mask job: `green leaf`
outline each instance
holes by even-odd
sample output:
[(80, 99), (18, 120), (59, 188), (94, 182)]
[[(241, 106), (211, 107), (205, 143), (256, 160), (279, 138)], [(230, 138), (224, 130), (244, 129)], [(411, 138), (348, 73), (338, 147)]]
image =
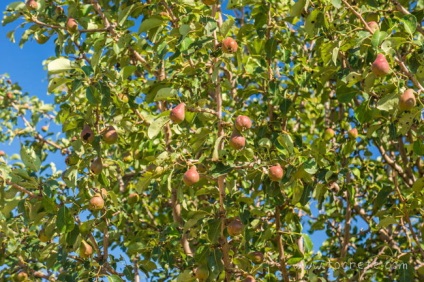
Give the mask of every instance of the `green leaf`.
[(136, 66), (132, 65), (128, 65), (124, 67), (123, 67), (120, 72), (120, 74), (122, 78), (122, 79), (126, 79), (132, 75), (135, 71), (137, 68)]
[(305, 249), (306, 253), (313, 251), (313, 243), (309, 235), (304, 233), (302, 233), (302, 235), (304, 242)]
[(208, 233), (207, 231), (209, 241), (212, 243), (216, 243), (217, 242), (219, 237), (220, 237), (221, 224), (221, 220), (219, 219), (215, 219), (208, 221), (208, 225), (207, 223), (208, 229)]
[(399, 98), (397, 93), (390, 93), (392, 94), (388, 94), (383, 97), (378, 101), (377, 106), (378, 109), (384, 111), (390, 111), (394, 109), (397, 106)]
[(123, 10), (119, 10), (118, 17), (118, 22), (119, 26), (125, 25), (124, 24), (133, 9), (135, 5), (132, 5), (127, 7)]
[(152, 29), (162, 25), (163, 21), (164, 20), (160, 17), (158, 16), (154, 16), (144, 20), (140, 26), (138, 32), (141, 33), (146, 32)]
[(234, 24), (234, 22), (235, 22), (233, 17), (229, 16), (225, 22), (222, 25), (220, 29), (220, 32), (223, 37), (226, 37), (228, 33)]
[(413, 191), (418, 192), (422, 191), (424, 187), (424, 177), (417, 179), (414, 183), (412, 187)]
[(225, 134), (224, 136), (218, 137), (215, 142), (214, 148), (212, 156), (212, 161), (218, 161), (219, 159), (219, 148), (223, 138), (225, 138)]
[(22, 145), (21, 148), (20, 152), (21, 158), (26, 167), (31, 170), (35, 172), (36, 172), (40, 169), (41, 163), (41, 162), (40, 158), (36, 155), (35, 151), (31, 148), (26, 148), (26, 147)]
[(398, 270), (399, 276), (399, 282), (406, 282), (415, 281), (414, 279), (414, 275), (415, 271), (414, 267), (408, 263), (403, 262), (401, 263), (399, 262), (396, 268)]
[(57, 231), (60, 233), (66, 233), (71, 231), (74, 227), (74, 221), (72, 216), (69, 210), (65, 205), (61, 206), (58, 212), (56, 222)]
[(416, 30), (417, 26), (417, 21), (416, 17), (412, 14), (408, 14), (410, 15), (405, 15), (401, 20), (401, 22), (403, 22), (405, 30), (412, 36)]
[(387, 198), (393, 190), (393, 188), (389, 186), (385, 186), (379, 191), (373, 203), (373, 212), (375, 212), (379, 210), (383, 205), (383, 204), (387, 202)]
[(378, 48), (383, 41), (385, 39), (386, 39), (388, 35), (387, 32), (377, 30), (379, 31), (374, 32), (374, 33), (371, 40), (372, 45), (374, 48)]
[(304, 9), (306, 4), (306, 0), (299, 0), (291, 7), (290, 14), (294, 17), (299, 17)]
[(175, 89), (171, 88), (161, 88), (157, 93), (154, 99), (154, 101), (159, 101), (170, 100), (174, 98), (178, 97), (177, 92)]
[(293, 141), (291, 137), (288, 133), (281, 133), (277, 138), (277, 140), (281, 146), (282, 146), (291, 154), (295, 153), (294, 152), (294, 148)]
[(70, 70), (75, 69), (74, 63), (72, 62), (68, 59), (62, 57), (54, 60), (49, 63), (47, 67), (48, 72), (54, 74), (64, 72)]
[(387, 217), (381, 220), (380, 221), (377, 226), (376, 228), (379, 229), (385, 228), (390, 225), (393, 224), (398, 224), (398, 220), (396, 220), (396, 218), (390, 216), (388, 217)]
[(148, 135), (149, 139), (153, 139), (154, 138), (158, 135), (165, 124), (170, 121), (170, 119), (168, 115), (164, 116), (162, 116), (154, 120), (149, 126), (148, 131)]
[(340, 9), (342, 5), (341, 4), (341, 0), (331, 0), (331, 1), (332, 4), (335, 8)]
[(117, 275), (110, 275), (112, 276), (107, 276), (108, 280), (108, 282), (118, 282), (125, 281), (123, 280)]

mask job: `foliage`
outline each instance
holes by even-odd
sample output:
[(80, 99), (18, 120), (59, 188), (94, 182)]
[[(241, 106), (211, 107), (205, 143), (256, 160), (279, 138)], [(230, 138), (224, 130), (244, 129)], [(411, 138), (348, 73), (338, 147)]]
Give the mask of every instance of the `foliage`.
[[(422, 210), (424, 185), (422, 99), (424, 73), (422, 20), (424, 3), (420, 1), (331, 1), (231, 0), (220, 5), (209, 5), (193, 0), (82, 0), (35, 0), (36, 5), (13, 1), (4, 13), (3, 25), (14, 23), (21, 27), (8, 33), (10, 40), (15, 41), (15, 31), (24, 29), (18, 43), (23, 46), (29, 40), (54, 44), (55, 57), (45, 58), (49, 81), (48, 92), (55, 95), (55, 105), (47, 105), (37, 98), (25, 94), (5, 76), (0, 80), (1, 118), (0, 142), (9, 142), (18, 137), (21, 147), (19, 157), (1, 151), (0, 243), (0, 277), (5, 280), (18, 279), (19, 273), (27, 273), (30, 280), (43, 279), (62, 281), (139, 281), (141, 271), (148, 281), (195, 281), (195, 269), (201, 269), (208, 281), (237, 281), (252, 275), (259, 281), (320, 281), (331, 280), (374, 281), (423, 279)], [(407, 88), (414, 88), (417, 105), (407, 112), (398, 109), (399, 97)], [(370, 68), (378, 53), (384, 54), (392, 70), (389, 75), (376, 76)], [(185, 102), (185, 120), (181, 123), (172, 123), (169, 110)], [(201, 179), (192, 185), (186, 185), (182, 177), (191, 166), (196, 166)], [(249, 116), (254, 126), (239, 132), (233, 127), (238, 115)], [(223, 52), (221, 42), (228, 37), (234, 38), (238, 45), (236, 53)], [(327, 238), (315, 253), (311, 239), (321, 229)], [(110, 125), (118, 131), (118, 141), (104, 141), (103, 135)], [(282, 179), (268, 176), (268, 168), (280, 164), (285, 174)], [(80, 133), (87, 124), (95, 136), (93, 142), (84, 141)], [(245, 138), (246, 144), (241, 150), (229, 145), (234, 136)], [(67, 164), (65, 172), (59, 171), (49, 157)], [(93, 204), (93, 198), (105, 201), (104, 209)], [(69, 17), (77, 20), (78, 30), (69, 25)], [(358, 130), (359, 138), (347, 132), (354, 128)], [(60, 126), (40, 127), (53, 121)], [(379, 23), (377, 29), (372, 28), (371, 21)]]

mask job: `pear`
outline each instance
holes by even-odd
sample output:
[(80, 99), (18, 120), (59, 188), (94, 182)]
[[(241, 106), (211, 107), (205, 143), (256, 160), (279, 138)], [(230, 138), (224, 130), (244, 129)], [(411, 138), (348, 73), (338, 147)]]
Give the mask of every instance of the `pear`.
[(205, 266), (201, 266), (197, 268), (196, 268), (194, 272), (195, 272), (195, 277), (200, 281), (205, 281), (209, 276), (209, 269)]
[(253, 276), (249, 275), (247, 276), (246, 277), (243, 281), (244, 282), (256, 282), (255, 278)]
[(94, 174), (100, 174), (103, 168), (103, 164), (102, 163), (101, 158), (96, 158), (91, 162), (90, 171)]
[(28, 274), (24, 271), (19, 271), (21, 272), (17, 273), (14, 280), (17, 281), (29, 281), (29, 277)]
[(416, 106), (416, 100), (413, 89), (408, 89), (404, 91), (404, 92), (399, 98), (399, 109), (403, 111), (410, 110)]
[(380, 53), (377, 56), (371, 67), (373, 73), (377, 76), (384, 76), (390, 73), (390, 67), (384, 55)]
[(280, 165), (280, 163), (269, 168), (269, 172), (268, 173), (269, 177), (272, 181), (276, 181), (276, 182), (280, 181), (283, 177), (284, 172)]
[(90, 257), (93, 253), (93, 249), (91, 245), (89, 244), (84, 240), (83, 239), (79, 248), (79, 253), (80, 257), (85, 258), (86, 258)]
[(5, 151), (1, 150), (0, 151), (0, 157), (3, 156), (7, 155), (6, 154)]
[(242, 234), (243, 229), (243, 225), (240, 219), (233, 219), (227, 226), (227, 231), (230, 236), (237, 236), (241, 234)]
[(252, 123), (249, 117), (243, 115), (239, 115), (236, 119), (235, 124), (236, 129), (239, 131), (243, 131), (247, 129), (250, 129), (252, 125)]
[(89, 204), (89, 209), (92, 210), (100, 210), (104, 208), (104, 204), (105, 204), (103, 199), (101, 195), (102, 194), (97, 193), (90, 199)]
[(87, 125), (84, 125), (83, 129), (80, 135), (82, 140), (85, 142), (90, 143), (92, 143), (94, 140), (94, 134), (89, 125), (85, 124)]
[(379, 26), (377, 22), (373, 21), (368, 22), (367, 24), (372, 31), (373, 33), (378, 30), (379, 30)]
[(184, 121), (185, 117), (185, 103), (180, 103), (180, 104), (173, 108), (170, 113), (170, 118), (174, 123), (179, 124)]
[(65, 162), (68, 166), (72, 166), (77, 164), (79, 160), (79, 156), (75, 153), (71, 153), (70, 156), (69, 154), (65, 160)]
[(256, 251), (257, 252), (253, 252), (249, 253), (248, 257), (256, 264), (259, 264), (263, 262), (264, 258), (264, 256), (262, 252)]
[(128, 197), (128, 202), (130, 205), (134, 205), (135, 204), (139, 201), (140, 197), (137, 193), (131, 193)]
[(239, 150), (245, 147), (246, 142), (245, 137), (244, 137), (236, 130), (234, 130), (230, 138), (229, 145), (234, 149)]
[(226, 37), (222, 42), (222, 48), (224, 53), (234, 53), (236, 52), (238, 48), (238, 44), (237, 43), (233, 38), (229, 37)]
[(36, 0), (28, 0), (26, 3), (26, 7), (30, 10), (36, 10), (38, 8), (38, 4)]
[(75, 19), (70, 17), (70, 19), (69, 17), (66, 23), (66, 28), (69, 33), (75, 33), (78, 29), (78, 24)]
[(355, 139), (358, 137), (358, 132), (357, 128), (352, 128), (354, 129), (350, 129), (348, 132), (348, 136), (349, 138), (354, 140)]
[(335, 135), (335, 133), (333, 129), (329, 128), (327, 128), (324, 133), (324, 140), (328, 141), (332, 139)]
[(103, 140), (108, 144), (114, 144), (118, 139), (118, 134), (116, 130), (113, 126), (109, 126), (104, 132), (103, 135)]
[(200, 178), (198, 173), (197, 170), (196, 166), (192, 166), (191, 168), (184, 173), (183, 180), (186, 185), (189, 186), (193, 185), (198, 182)]

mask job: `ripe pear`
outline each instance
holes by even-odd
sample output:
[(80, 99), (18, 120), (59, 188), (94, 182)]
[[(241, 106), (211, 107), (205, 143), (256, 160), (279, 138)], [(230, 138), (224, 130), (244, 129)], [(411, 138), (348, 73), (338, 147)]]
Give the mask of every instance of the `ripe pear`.
[(205, 281), (209, 276), (209, 269), (205, 266), (201, 266), (195, 269), (195, 277), (200, 281)]
[(335, 131), (331, 128), (327, 128), (324, 133), (324, 139), (327, 141), (331, 140), (335, 135)]
[(372, 31), (373, 33), (378, 30), (379, 30), (379, 26), (377, 22), (373, 21), (368, 22), (367, 24)]
[(198, 173), (197, 170), (196, 166), (192, 166), (191, 168), (184, 173), (183, 180), (186, 185), (189, 186), (193, 185), (198, 182), (200, 178)]
[(118, 134), (116, 130), (113, 126), (108, 126), (108, 128), (104, 131), (103, 136), (103, 140), (108, 144), (114, 144), (118, 139)]
[(354, 129), (350, 129), (348, 132), (348, 137), (351, 139), (355, 140), (358, 136), (358, 132), (357, 128), (352, 128)]
[(7, 155), (6, 154), (5, 151), (1, 150), (0, 151), (0, 157), (3, 156)]
[(75, 19), (70, 17), (70, 19), (69, 17), (66, 23), (66, 28), (69, 33), (75, 33), (78, 29), (78, 24)]
[(251, 260), (256, 264), (259, 264), (263, 262), (264, 258), (264, 256), (262, 252), (256, 251), (257, 252), (252, 252), (248, 255)]
[(238, 48), (238, 44), (237, 43), (233, 38), (229, 37), (226, 37), (222, 42), (222, 48), (224, 53), (234, 53), (236, 52)]
[(253, 276), (249, 275), (247, 276), (246, 277), (243, 281), (244, 282), (256, 282), (255, 278)]
[(103, 199), (101, 195), (102, 194), (97, 193), (90, 199), (89, 204), (89, 209), (92, 210), (100, 210), (104, 208), (104, 204), (105, 204)]
[(229, 143), (232, 148), (236, 150), (239, 150), (245, 147), (246, 142), (245, 137), (244, 137), (236, 130), (234, 130), (230, 138), (230, 139)]
[(377, 76), (384, 76), (390, 73), (390, 68), (389, 64), (384, 55), (380, 53), (377, 56), (371, 67), (373, 73)]
[(135, 204), (139, 201), (140, 197), (137, 193), (131, 193), (128, 197), (128, 202), (130, 205), (134, 205)]
[(22, 281), (29, 281), (29, 277), (27, 273), (24, 271), (19, 271), (21, 272), (17, 273), (14, 280), (17, 281), (21, 282)]
[(84, 125), (83, 129), (80, 135), (82, 140), (85, 142), (92, 143), (94, 140), (94, 134), (89, 125), (85, 124), (87, 125)]
[(399, 98), (399, 109), (403, 111), (410, 110), (416, 106), (416, 100), (413, 89), (408, 89), (404, 91), (404, 92)]
[(97, 157), (99, 158), (94, 159), (91, 163), (90, 170), (93, 174), (100, 174), (103, 168), (103, 164), (102, 163), (101, 158)]
[(235, 124), (236, 129), (241, 132), (242, 131), (247, 130), (245, 129), (250, 129), (252, 125), (252, 123), (249, 117), (243, 115), (239, 115), (236, 119)]
[(91, 245), (89, 244), (84, 240), (83, 239), (79, 248), (79, 253), (80, 257), (85, 258), (89, 258), (93, 253), (93, 249)]
[(30, 10), (36, 10), (38, 8), (38, 4), (36, 0), (28, 0), (26, 3), (26, 7)]
[(179, 124), (184, 121), (185, 117), (185, 103), (180, 103), (180, 104), (173, 108), (170, 113), (170, 118), (174, 123)]
[(242, 234), (243, 229), (243, 225), (241, 221), (238, 219), (233, 219), (227, 226), (227, 231), (230, 236), (237, 236), (241, 234)]
[(269, 178), (273, 181), (279, 181), (283, 178), (283, 174), (284, 174), (283, 170), (280, 165), (280, 163), (269, 168), (269, 173), (268, 171)]

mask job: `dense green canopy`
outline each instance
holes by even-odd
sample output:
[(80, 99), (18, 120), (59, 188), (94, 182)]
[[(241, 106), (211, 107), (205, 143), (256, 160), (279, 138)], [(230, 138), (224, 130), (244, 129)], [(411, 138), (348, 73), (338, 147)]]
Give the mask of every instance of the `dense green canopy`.
[(9, 38), (21, 45), (32, 39), (54, 50), (55, 56), (45, 59), (49, 93), (55, 96), (55, 104), (46, 104), (33, 93), (25, 93), (5, 75), (0, 80), (0, 142), (20, 141), (20, 155), (0, 151), (0, 281), (35, 281), (224, 281), (416, 281), (424, 279), (423, 213), (424, 163), (423, 124), (421, 114), (423, 108), (424, 56), (423, 1), (339, 0), (233, 0), (220, 2), (213, 0), (31, 0), (11, 3), (4, 13), (3, 23), (10, 31)]

